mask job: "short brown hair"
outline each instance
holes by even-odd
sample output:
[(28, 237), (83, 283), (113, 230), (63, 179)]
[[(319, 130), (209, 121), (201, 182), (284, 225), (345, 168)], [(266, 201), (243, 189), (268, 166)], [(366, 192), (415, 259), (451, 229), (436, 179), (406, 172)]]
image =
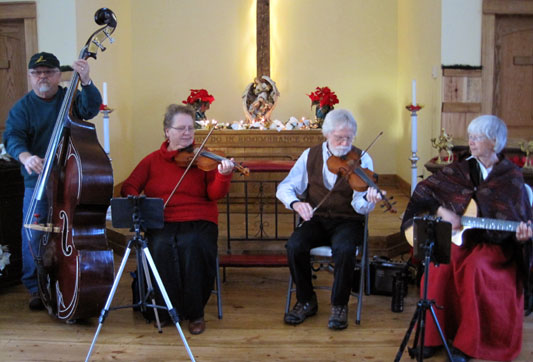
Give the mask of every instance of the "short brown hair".
[(172, 120), (175, 115), (180, 114), (185, 114), (190, 115), (194, 123), (195, 115), (195, 111), (191, 106), (187, 105), (174, 104), (170, 104), (167, 108), (164, 118), (163, 124), (165, 130), (171, 127), (172, 125)]

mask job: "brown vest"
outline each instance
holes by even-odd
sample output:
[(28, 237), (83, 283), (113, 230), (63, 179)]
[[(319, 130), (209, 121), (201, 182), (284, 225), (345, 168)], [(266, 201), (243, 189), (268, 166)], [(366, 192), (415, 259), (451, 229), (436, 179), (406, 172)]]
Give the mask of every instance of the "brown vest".
[[(353, 191), (347, 181), (343, 177), (338, 177), (336, 184), (331, 194), (315, 212), (314, 214), (324, 217), (333, 218), (355, 219), (360, 220), (363, 216), (355, 212), (351, 204), (353, 196)], [(308, 184), (305, 201), (310, 203), (312, 207), (315, 207), (329, 191), (324, 185), (322, 173), (323, 165), (322, 144), (310, 148), (307, 162)], [(352, 149), (360, 155), (362, 151), (352, 145)]]

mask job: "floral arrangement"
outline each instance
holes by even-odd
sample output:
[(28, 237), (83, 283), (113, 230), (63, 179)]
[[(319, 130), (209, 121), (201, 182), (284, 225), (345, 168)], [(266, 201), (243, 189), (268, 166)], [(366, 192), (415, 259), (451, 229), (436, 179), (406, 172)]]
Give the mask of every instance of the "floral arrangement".
[(0, 275), (2, 275), (2, 273), (1, 273), (5, 268), (6, 266), (10, 264), (10, 257), (11, 255), (8, 250), (8, 248), (9, 247), (0, 245)]
[(306, 95), (311, 99), (311, 107), (316, 106), (315, 112), (316, 118), (315, 123), (314, 121), (311, 128), (320, 128), (326, 115), (329, 111), (333, 110), (335, 104), (339, 103), (338, 97), (336, 96), (335, 92), (332, 92), (329, 87), (316, 87), (316, 91)]
[(190, 89), (190, 94), (186, 100), (182, 101), (183, 104), (187, 104), (192, 106), (195, 110), (195, 117), (196, 121), (205, 120), (206, 118), (205, 112), (209, 109), (211, 104), (215, 99), (215, 98), (211, 95), (204, 89)]
[(334, 104), (340, 103), (335, 93), (331, 91), (329, 87), (316, 87), (316, 90), (307, 96), (311, 99), (311, 105), (313, 106), (317, 105), (321, 108), (327, 106), (333, 108)]
[(186, 100), (182, 101), (182, 103), (192, 105), (199, 103), (206, 102), (210, 104), (216, 99), (206, 91), (208, 90), (202, 89), (190, 89), (190, 94)]

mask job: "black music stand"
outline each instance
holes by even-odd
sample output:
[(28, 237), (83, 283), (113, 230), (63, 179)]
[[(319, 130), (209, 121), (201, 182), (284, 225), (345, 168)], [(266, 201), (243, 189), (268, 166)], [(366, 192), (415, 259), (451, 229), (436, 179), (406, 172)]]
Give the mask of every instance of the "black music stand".
[[(111, 200), (112, 222), (113, 227), (122, 228), (128, 228), (136, 234), (129, 240), (125, 253), (105, 305), (100, 314), (98, 327), (93, 339), (85, 361), (88, 362), (101, 329), (109, 311), (124, 308), (140, 308), (142, 312), (149, 308), (153, 308), (159, 333), (162, 332), (157, 309), (167, 310), (180, 335), (187, 352), (191, 361), (195, 360), (179, 324), (179, 317), (171, 302), (147, 246), (146, 239), (140, 234), (148, 229), (160, 229), (164, 226), (163, 205), (163, 200), (158, 198), (147, 198), (143, 196), (130, 196), (126, 198), (115, 198)], [(137, 271), (137, 280), (139, 288), (139, 301), (135, 304), (110, 308), (112, 301), (132, 248), (136, 249)], [(167, 306), (155, 305), (154, 294), (148, 267), (149, 266)], [(148, 288), (146, 292), (141, 272), (143, 271)], [(147, 300), (151, 297), (152, 303), (148, 305)]]
[(407, 345), (415, 323), (417, 327), (414, 338), (413, 347), (408, 349), (409, 354), (411, 358), (417, 357), (417, 361), (423, 361), (423, 355), (426, 320), (426, 310), (430, 311), (446, 351), (449, 360), (453, 361), (450, 350), (443, 333), (434, 310), (435, 300), (427, 300), (427, 294), (429, 267), (430, 262), (434, 262), (435, 265), (449, 263), (451, 247), (451, 224), (443, 221), (439, 218), (427, 216), (425, 217), (414, 217), (414, 254), (419, 260), (422, 253), (424, 256), (424, 287), (423, 297), (418, 301), (416, 310), (400, 346), (394, 361), (399, 362), (404, 350)]

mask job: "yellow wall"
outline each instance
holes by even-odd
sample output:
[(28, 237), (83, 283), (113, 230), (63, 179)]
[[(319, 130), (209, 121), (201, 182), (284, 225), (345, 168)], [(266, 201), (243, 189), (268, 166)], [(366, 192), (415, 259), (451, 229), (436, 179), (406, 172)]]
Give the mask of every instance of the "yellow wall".
[(424, 107), (418, 114), (417, 124), (418, 128), (417, 136), (418, 152), (418, 175), (428, 175), (423, 165), (437, 152), (431, 148), (430, 138), (438, 136), (440, 129), (441, 89), (441, 69), (440, 65), (441, 53), (440, 33), (441, 15), (441, 5), (439, 1), (413, 0), (403, 0), (399, 2), (398, 15), (398, 87), (397, 108), (399, 112), (399, 122), (395, 126), (396, 157), (398, 166), (396, 173), (407, 182), (411, 183), (411, 163), (409, 159), (411, 155), (411, 120), (410, 113), (404, 107), (412, 102), (411, 90), (412, 80), (416, 79), (417, 103)]
[[(97, 53), (97, 60), (90, 59), (91, 69), (91, 77), (102, 93), (103, 82), (107, 82), (108, 94), (108, 104), (114, 110), (110, 115), (110, 156), (112, 160), (115, 183), (123, 181), (129, 174), (135, 165), (134, 152), (138, 148), (137, 143), (143, 141), (136, 138), (135, 129), (139, 128), (146, 132), (152, 126), (144, 125), (133, 116), (134, 104), (141, 102), (135, 98), (136, 86), (141, 85), (136, 83), (132, 66), (134, 54), (132, 38), (131, 5), (130, 0), (114, 0), (111, 5), (108, 1), (95, 0), (91, 1), (76, 0), (76, 12), (78, 35), (77, 42), (80, 50), (91, 35), (99, 27), (94, 21), (94, 13), (100, 8), (109, 6), (117, 16), (118, 24), (112, 36), (115, 40), (112, 44), (107, 40), (104, 44), (106, 51)], [(103, 146), (102, 116), (100, 115), (93, 121), (96, 126), (99, 139)], [(144, 54), (141, 50), (139, 55)]]
[(396, 159), (390, 157), (390, 149), (395, 139), (390, 126), (398, 122), (397, 97), (397, 0), (372, 1), (358, 0), (335, 1), (305, 0), (286, 1), (272, 0), (271, 16), (276, 18), (272, 42), (273, 53), (272, 76), (278, 83), (281, 94), (279, 105), (273, 115), (285, 120), (292, 115), (314, 117), (307, 95), (318, 86), (329, 86), (337, 95), (340, 102), (335, 108), (346, 108), (352, 111), (358, 123), (358, 133), (355, 144), (365, 149), (381, 130), (385, 133), (369, 152), (373, 157), (376, 170), (383, 173), (396, 173)]
[[(397, 174), (410, 182), (410, 146), (409, 113), (403, 108), (410, 100), (411, 79), (417, 79), (419, 103), (426, 105), (419, 119), (419, 169), (432, 153), (428, 139), (438, 134), (440, 98), (440, 28), (441, 1), (417, 0), (329, 0), (271, 0), (271, 76), (277, 82), (281, 97), (272, 117), (285, 121), (291, 116), (314, 117), (307, 95), (317, 86), (328, 86), (338, 95), (340, 102), (336, 107), (350, 109), (358, 120), (359, 130), (356, 145), (364, 149), (381, 130), (385, 133), (370, 151), (378, 173)], [(122, 181), (145, 155), (158, 148), (163, 139), (162, 118), (166, 106), (172, 102), (180, 102), (187, 97), (190, 88), (205, 88), (217, 98), (207, 113), (208, 117), (227, 122), (243, 119), (241, 94), (255, 75), (255, 0), (160, 0), (156, 1), (128, 0), (102, 1), (65, 0), (46, 2), (47, 12), (61, 14), (65, 2), (75, 5), (75, 29), (65, 28), (63, 34), (76, 34), (76, 47), (66, 45), (58, 50), (76, 54), (97, 26), (92, 19), (98, 7), (108, 6), (116, 13), (118, 20), (114, 44), (105, 43), (109, 50), (98, 53), (98, 61), (91, 61), (93, 79), (100, 89), (104, 81), (108, 83), (109, 105), (116, 110), (111, 115), (111, 152), (116, 182)], [(62, 34), (51, 34), (40, 25), (39, 38), (61, 38)], [(43, 23), (40, 7), (43, 1), (38, 1), (38, 22)], [(432, 67), (436, 67), (439, 74), (436, 80), (431, 77)], [(100, 116), (95, 122), (102, 140)]]

